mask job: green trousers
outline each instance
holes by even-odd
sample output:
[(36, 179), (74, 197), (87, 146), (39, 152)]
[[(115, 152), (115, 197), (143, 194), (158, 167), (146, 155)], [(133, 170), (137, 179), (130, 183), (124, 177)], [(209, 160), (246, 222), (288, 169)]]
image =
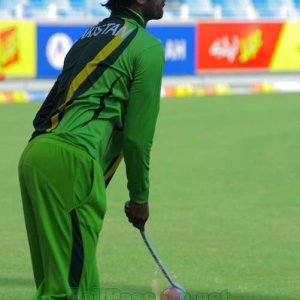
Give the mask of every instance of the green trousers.
[(27, 145), (21, 157), (19, 165), (19, 176), (26, 228), (28, 236), (35, 282), (37, 290), (33, 300), (67, 299), (94, 300), (99, 299), (100, 292), (99, 285), (99, 279), (96, 260), (96, 250), (99, 233), (101, 229), (106, 209), (105, 187), (103, 173), (98, 163), (94, 160), (83, 150), (78, 148), (66, 141), (50, 134), (46, 134), (37, 137)]

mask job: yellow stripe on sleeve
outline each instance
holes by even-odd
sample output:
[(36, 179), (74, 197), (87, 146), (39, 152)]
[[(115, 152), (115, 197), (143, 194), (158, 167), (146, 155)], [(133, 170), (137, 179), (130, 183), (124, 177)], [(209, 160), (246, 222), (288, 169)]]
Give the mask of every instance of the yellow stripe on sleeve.
[(109, 179), (116, 171), (123, 157), (123, 154), (121, 153), (114, 163), (109, 170), (105, 173), (104, 178), (105, 181)]

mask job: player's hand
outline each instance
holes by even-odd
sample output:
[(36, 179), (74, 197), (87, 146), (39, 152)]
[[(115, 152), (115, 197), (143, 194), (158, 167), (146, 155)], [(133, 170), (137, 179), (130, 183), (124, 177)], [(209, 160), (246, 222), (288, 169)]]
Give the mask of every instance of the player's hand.
[(144, 227), (146, 222), (149, 217), (149, 210), (148, 203), (140, 204), (138, 204), (132, 201), (127, 201), (125, 204), (125, 213), (127, 217), (129, 222), (135, 227), (141, 230), (144, 230)]

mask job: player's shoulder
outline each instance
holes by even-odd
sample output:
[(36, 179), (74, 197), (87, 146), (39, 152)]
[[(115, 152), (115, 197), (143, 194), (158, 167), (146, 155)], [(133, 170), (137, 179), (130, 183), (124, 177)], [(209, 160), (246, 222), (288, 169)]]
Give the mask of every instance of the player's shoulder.
[(163, 46), (160, 40), (159, 40), (152, 34), (146, 29), (142, 27), (139, 27), (138, 30), (136, 38), (136, 41), (138, 45), (141, 49), (156, 48), (162, 50), (163, 50)]

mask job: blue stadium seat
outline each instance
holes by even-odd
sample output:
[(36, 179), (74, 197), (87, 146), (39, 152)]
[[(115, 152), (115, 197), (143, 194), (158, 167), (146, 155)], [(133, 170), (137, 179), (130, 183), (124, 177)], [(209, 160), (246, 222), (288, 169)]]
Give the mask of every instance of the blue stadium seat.
[(31, 7), (35, 9), (47, 9), (50, 3), (50, 1), (48, 0), (27, 0), (26, 3)]
[(7, 11), (8, 13), (7, 6), (8, 8), (7, 4), (8, 4), (6, 0), (0, 0), (0, 16), (2, 12), (4, 15)]
[(98, 17), (102, 19), (109, 16), (110, 14), (110, 13), (106, 8), (99, 6), (100, 7), (96, 6), (98, 7), (90, 7), (88, 10), (89, 15), (92, 17)]
[(12, 13), (11, 1), (7, 0), (0, 0), (0, 19), (3, 19), (10, 18)]
[(253, 17), (255, 11), (251, 0), (212, 0), (214, 7), (217, 8), (221, 9), (221, 14), (223, 18), (245, 19), (246, 18), (247, 19)]
[(259, 16), (264, 17), (266, 17), (275, 16), (273, 15), (277, 13), (272, 9), (270, 9), (270, 5), (269, 0), (252, 0), (255, 8), (259, 15)]
[[(300, 16), (300, 0), (166, 0), (165, 13), (165, 18), (172, 20), (177, 20), (177, 17), (184, 19), (191, 17), (199, 18), (234, 19), (253, 19), (257, 16), (259, 18), (266, 18), (279, 19), (292, 17), (294, 19)], [(10, 0), (0, 0), (0, 18), (21, 17), (39, 19), (45, 19), (58, 17), (71, 18), (103, 18), (109, 16), (109, 11), (100, 4), (107, 0), (18, 0), (14, 1)]]
[(300, 10), (300, 0), (294, 0), (294, 2), (296, 9)]
[(291, 1), (283, 0), (252, 0), (255, 8), (257, 11), (260, 17), (269, 18), (279, 19), (282, 18), (285, 12), (288, 13), (287, 10), (290, 9), (290, 5)]
[(164, 13), (164, 18), (172, 18), (180, 16), (182, 12), (183, 5), (185, 5), (185, 7), (187, 7), (187, 3), (185, 3), (189, 0), (167, 0), (165, 4)]
[(68, 14), (69, 16), (78, 17), (83, 17), (87, 15), (87, 2), (84, 0), (68, 0), (70, 8), (69, 7)]
[(26, 0), (26, 2), (22, 1), (20, 1), (19, 5), (23, 6), (22, 7), (23, 12), (22, 13), (24, 17), (29, 18), (42, 19), (46, 19), (51, 17), (55, 16), (48, 13), (50, 12), (50, 7), (52, 3), (52, 0)]
[(187, 0), (188, 11), (190, 16), (203, 17), (213, 17), (214, 13), (213, 4), (212, 6), (211, 0)]
[(86, 7), (86, 1), (84, 0), (69, 0), (69, 2), (71, 9), (77, 11), (75, 10), (79, 10), (84, 11)]

